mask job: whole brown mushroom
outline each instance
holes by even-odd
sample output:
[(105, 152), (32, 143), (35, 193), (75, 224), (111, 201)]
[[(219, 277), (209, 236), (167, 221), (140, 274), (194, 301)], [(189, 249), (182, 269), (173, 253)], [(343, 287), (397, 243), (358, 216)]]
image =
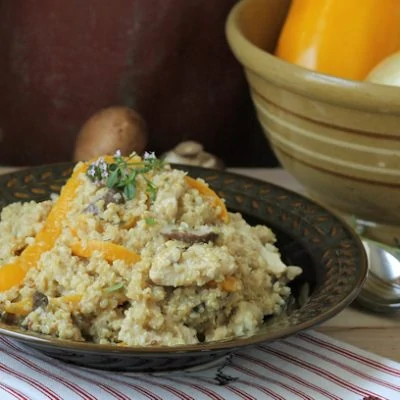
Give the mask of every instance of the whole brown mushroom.
[(122, 106), (114, 106), (102, 109), (91, 116), (83, 125), (76, 139), (73, 158), (74, 162), (86, 160), (108, 154), (113, 154), (119, 149), (122, 155), (126, 156), (134, 152), (141, 154), (145, 149), (147, 142), (147, 133), (146, 124), (143, 118), (134, 110), (130, 108)]

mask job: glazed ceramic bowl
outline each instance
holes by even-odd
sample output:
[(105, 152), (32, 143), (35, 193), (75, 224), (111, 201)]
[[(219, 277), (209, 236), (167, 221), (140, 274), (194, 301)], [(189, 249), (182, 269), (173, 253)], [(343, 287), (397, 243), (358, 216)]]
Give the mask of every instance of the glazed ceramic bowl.
[(345, 213), (354, 215), (361, 219), (386, 224), (400, 225), (400, 88), (342, 79), (308, 70), (284, 61), (273, 55), (279, 34), (290, 4), (290, 0), (242, 0), (232, 10), (227, 21), (227, 38), (232, 51), (244, 68), (259, 120), (272, 147), (284, 168), (302, 183), (312, 197)]
[[(226, 201), (228, 209), (233, 212), (240, 212), (250, 224), (265, 224), (271, 227), (278, 237), (277, 245), (285, 262), (291, 265), (300, 265), (304, 272), (291, 283), (292, 293), (287, 311), (280, 316), (267, 318), (260, 330), (252, 336), (235, 338), (228, 340), (172, 347), (163, 346), (141, 347), (120, 346), (71, 341), (34, 333), (0, 321), (0, 340), (3, 335), (40, 351), (49, 356), (83, 366), (100, 369), (147, 372), (181, 370), (216, 362), (228, 355), (246, 347), (283, 338), (313, 327), (334, 316), (356, 298), (366, 277), (367, 267), (366, 257), (361, 242), (351, 229), (337, 217), (319, 205), (304, 197), (269, 183), (226, 172), (187, 166), (180, 166), (192, 176), (204, 178)], [(69, 163), (32, 168), (0, 177), (0, 209), (11, 202), (49, 199), (51, 193), (58, 192), (71, 172), (73, 165)]]

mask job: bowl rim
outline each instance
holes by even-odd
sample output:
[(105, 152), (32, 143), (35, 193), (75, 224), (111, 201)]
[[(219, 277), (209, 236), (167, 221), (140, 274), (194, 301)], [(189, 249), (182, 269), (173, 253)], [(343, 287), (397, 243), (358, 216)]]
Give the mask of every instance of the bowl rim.
[[(341, 78), (307, 69), (281, 59), (252, 43), (245, 35), (241, 26), (241, 16), (245, 8), (250, 7), (252, 3), (258, 2), (261, 0), (240, 0), (230, 11), (226, 20), (225, 32), (228, 43), (235, 56), (246, 68), (260, 77), (299, 95), (340, 106), (358, 110), (368, 111), (373, 113), (400, 114), (400, 88), (393, 86)], [(301, 81), (302, 85), (293, 85), (293, 83)]]

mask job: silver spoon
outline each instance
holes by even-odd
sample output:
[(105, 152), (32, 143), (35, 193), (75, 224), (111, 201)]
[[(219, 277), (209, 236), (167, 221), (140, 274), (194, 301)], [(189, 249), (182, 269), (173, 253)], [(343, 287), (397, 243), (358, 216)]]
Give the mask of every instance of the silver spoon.
[(360, 305), (376, 312), (383, 313), (392, 313), (400, 310), (400, 259), (396, 257), (394, 253), (378, 243), (367, 239), (363, 239), (363, 244), (367, 254), (368, 260), (368, 275), (365, 283), (356, 301)]

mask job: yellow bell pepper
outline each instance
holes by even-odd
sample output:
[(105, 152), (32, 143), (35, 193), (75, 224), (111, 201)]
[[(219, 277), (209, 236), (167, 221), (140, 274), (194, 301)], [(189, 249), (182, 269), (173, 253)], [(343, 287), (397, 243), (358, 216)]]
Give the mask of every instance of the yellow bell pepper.
[(28, 314), (32, 311), (32, 303), (33, 305), (32, 299), (28, 298), (30, 299), (24, 299), (20, 301), (13, 303), (11, 303), (7, 305), (3, 308), (5, 312), (12, 314), (21, 316), (25, 316)]
[[(31, 312), (33, 306), (33, 302), (32, 298), (25, 298), (25, 299), (6, 305), (3, 308), (5, 312), (16, 315), (21, 316), (25, 316)], [(55, 298), (50, 299), (51, 302), (57, 305), (64, 303), (74, 306), (78, 305), (82, 298), (82, 295), (78, 294), (70, 294), (61, 297)]]
[(235, 292), (239, 290), (239, 284), (238, 279), (232, 276), (228, 276), (221, 282), (217, 282), (214, 280), (212, 280), (206, 283), (206, 287), (212, 289), (219, 287), (224, 291), (228, 292), (229, 293)]
[[(36, 266), (42, 254), (52, 249), (62, 230), (62, 223), (65, 219), (70, 209), (70, 205), (74, 199), (77, 191), (81, 184), (80, 174), (87, 172), (89, 165), (96, 160), (91, 160), (76, 167), (72, 175), (68, 180), (62, 189), (59, 197), (48, 215), (43, 227), (36, 236), (34, 243), (26, 247), (18, 258), (14, 262), (0, 266), (0, 292), (8, 290), (13, 287), (21, 284), (27, 273), (31, 268)], [(120, 246), (95, 242), (90, 242), (88, 247), (82, 247), (78, 242), (74, 248), (77, 255), (90, 256), (93, 251), (98, 250), (104, 253), (107, 260), (112, 261), (120, 258), (132, 264), (137, 262), (140, 258), (136, 253), (130, 252)], [(102, 158), (108, 163), (114, 162), (114, 156), (106, 156)], [(135, 155), (130, 161), (140, 162), (141, 158)]]
[(81, 183), (79, 175), (87, 170), (87, 164), (82, 164), (76, 168), (73, 174), (62, 189), (60, 196), (52, 208), (45, 222), (43, 227), (36, 236), (34, 243), (26, 247), (19, 257), (12, 263), (4, 265), (0, 267), (0, 291), (5, 291), (21, 283), (29, 269), (36, 266), (42, 254), (48, 250), (52, 249), (61, 231), (61, 223), (65, 218), (69, 210), (70, 204), (74, 198), (77, 190)]
[(80, 257), (87, 258), (92, 257), (95, 251), (99, 252), (106, 261), (112, 262), (118, 260), (122, 260), (128, 264), (133, 265), (140, 261), (140, 257), (137, 253), (133, 252), (122, 246), (110, 242), (106, 242), (94, 240), (91, 240), (84, 244), (81, 242), (77, 241), (70, 244), (70, 247), (73, 254)]
[(191, 188), (195, 189), (210, 202), (212, 206), (220, 208), (220, 217), (225, 223), (229, 222), (229, 215), (225, 204), (223, 200), (209, 187), (204, 183), (200, 181), (189, 176), (185, 176), (185, 181), (187, 185)]
[(279, 38), (275, 54), (283, 59), (309, 69), (343, 78), (358, 80), (364, 80), (369, 71), (373, 68), (383, 59), (400, 49), (400, 0), (292, 0), (288, 15)]

